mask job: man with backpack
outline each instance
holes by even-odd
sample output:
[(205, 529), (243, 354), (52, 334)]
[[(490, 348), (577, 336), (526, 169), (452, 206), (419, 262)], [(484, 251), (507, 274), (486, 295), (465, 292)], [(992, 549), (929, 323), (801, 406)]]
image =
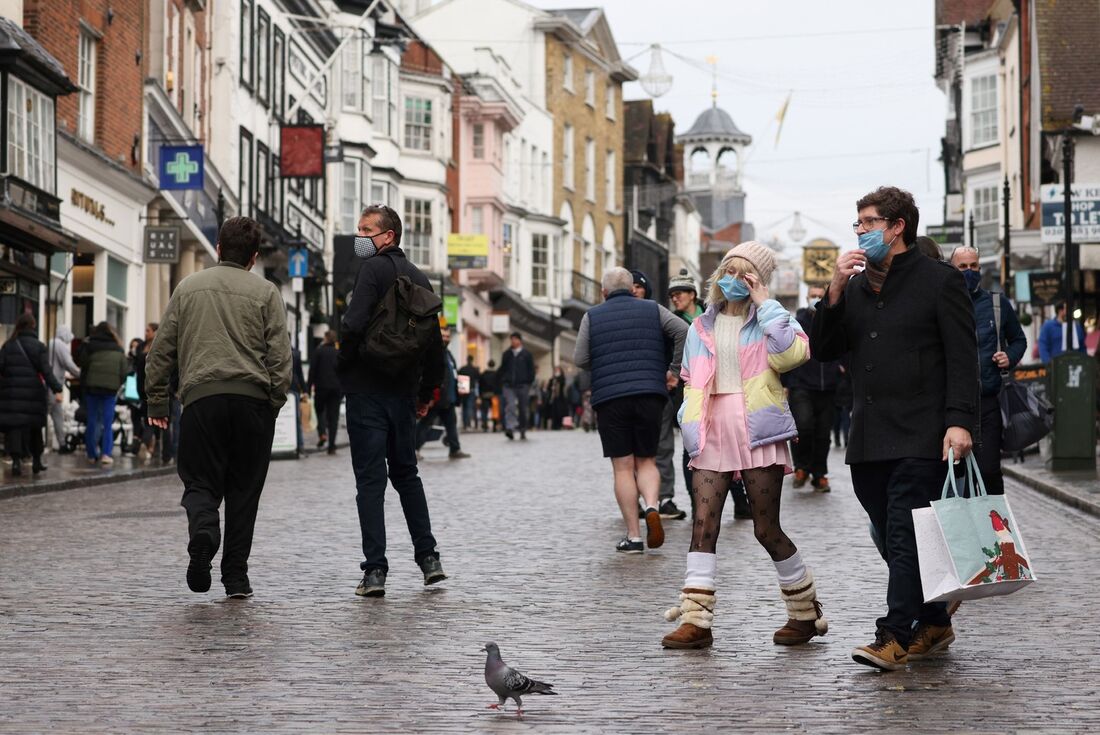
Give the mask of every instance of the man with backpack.
[(370, 597), (384, 597), (388, 564), (385, 553), (384, 497), (388, 479), (397, 489), (414, 547), (414, 557), (423, 574), (425, 586), (446, 580), (432, 532), (426, 497), (416, 462), (416, 421), (430, 410), (434, 390), (442, 384), (444, 359), (438, 316), (442, 304), (425, 275), (408, 261), (400, 245), (402, 225), (398, 214), (388, 206), (378, 205), (365, 208), (359, 218), (356, 254), (363, 259), (342, 325), (342, 347), (339, 354), (338, 373), (346, 401), (347, 427), (357, 489), (356, 499), (361, 529), (364, 560), (360, 565), (364, 574), (355, 594)]

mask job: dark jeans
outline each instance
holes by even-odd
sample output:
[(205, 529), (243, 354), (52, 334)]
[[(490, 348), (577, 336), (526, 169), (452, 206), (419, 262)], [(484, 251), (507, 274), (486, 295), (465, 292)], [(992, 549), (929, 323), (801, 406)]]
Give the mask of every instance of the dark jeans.
[(342, 400), (342, 393), (338, 390), (317, 390), (314, 401), (317, 414), (318, 433), (327, 438), (328, 448), (335, 448), (337, 438), (340, 407)]
[(852, 480), (856, 495), (867, 513), (875, 534), (882, 541), (889, 570), (887, 597), (888, 614), (878, 619), (876, 625), (891, 632), (903, 647), (910, 643), (914, 621), (936, 625), (946, 625), (950, 622), (945, 603), (924, 603), (911, 513), (913, 509), (927, 507), (931, 500), (939, 497), (947, 468), (945, 463), (937, 460), (911, 458), (888, 461), (851, 464)]
[(789, 405), (797, 426), (799, 440), (791, 443), (795, 469), (806, 471), (816, 478), (825, 477), (828, 471), (827, 464), (830, 440), (830, 431), (833, 425), (835, 409), (835, 391), (819, 391), (797, 388), (789, 390)]
[[(480, 398), (480, 417), (481, 427), (484, 432), (489, 430), (493, 395), (482, 395)], [(496, 430), (498, 421), (492, 419), (493, 430)]]
[(267, 474), (275, 425), (275, 411), (269, 402), (249, 397), (223, 394), (203, 398), (189, 405), (181, 416), (179, 450), (177, 470), (185, 488), (181, 503), (187, 512), (190, 538), (202, 533), (209, 536), (216, 549), (220, 541), (219, 506), (225, 500), (225, 540), (221, 563), (221, 580), (226, 586), (246, 579), (258, 505)]
[(1002, 419), (999, 401), (997, 395), (987, 396), (983, 395), (980, 399), (981, 416), (980, 421), (980, 438), (974, 448), (975, 456), (988, 494), (1004, 495), (1004, 484), (1001, 466)]
[(464, 431), (470, 429), (472, 425), (476, 428), (477, 418), (477, 396), (472, 392), (464, 396), (458, 397), (462, 404), (462, 423)]
[(837, 446), (847, 446), (851, 423), (851, 406), (835, 406), (835, 416), (833, 424), (834, 444)]
[(416, 451), (420, 450), (426, 442), (430, 429), (438, 417), (445, 430), (446, 442), (451, 454), (455, 454), (461, 450), (457, 425), (456, 411), (454, 406), (434, 408), (422, 419), (417, 423), (416, 436)]
[(676, 421), (676, 408), (671, 400), (665, 405), (662, 417), (662, 423), (656, 458), (660, 478), (659, 499), (663, 501), (673, 499), (675, 488), (675, 464), (674, 460)]
[(115, 415), (116, 399), (116, 394), (85, 393), (86, 416), (85, 437), (86, 454), (89, 458), (98, 459), (104, 456), (110, 456), (113, 452), (114, 439), (113, 434), (113, 423)]
[(356, 500), (362, 535), (364, 561), (360, 566), (365, 571), (372, 568), (388, 571), (388, 562), (385, 555), (386, 539), (384, 500), (388, 477), (397, 491), (414, 546), (414, 558), (417, 563), (430, 556), (438, 556), (435, 539), (432, 533), (427, 503), (422, 482), (418, 475), (415, 452), (416, 417), (413, 397), (351, 393), (346, 396), (346, 418), (357, 490)]

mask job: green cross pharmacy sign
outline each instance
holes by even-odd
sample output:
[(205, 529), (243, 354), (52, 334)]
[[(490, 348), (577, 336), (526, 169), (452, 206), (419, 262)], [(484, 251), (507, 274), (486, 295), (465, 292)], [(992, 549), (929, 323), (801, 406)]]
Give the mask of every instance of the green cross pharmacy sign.
[(204, 156), (203, 145), (163, 145), (160, 149), (159, 181), (161, 190), (185, 190), (202, 189), (204, 184)]

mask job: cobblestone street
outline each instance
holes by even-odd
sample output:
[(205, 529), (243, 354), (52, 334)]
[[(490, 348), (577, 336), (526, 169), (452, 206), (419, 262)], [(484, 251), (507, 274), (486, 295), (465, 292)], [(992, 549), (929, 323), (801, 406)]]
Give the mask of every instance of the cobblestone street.
[[(668, 521), (666, 546), (640, 557), (617, 555), (612, 548), (623, 533), (597, 437), (579, 432), (532, 434), (531, 441), (507, 443), (501, 435), (463, 435), (463, 446), (474, 458), (451, 463), (438, 445), (428, 448), (422, 467), (448, 582), (424, 589), (394, 492), (387, 505), (391, 568), (385, 599), (356, 598), (360, 543), (349, 454), (273, 463), (259, 513), (250, 571), (256, 597), (246, 602), (225, 602), (216, 576), (211, 594), (192, 595), (184, 582), (186, 527), (175, 476), (0, 501), (0, 732), (636, 732), (902, 732), (1095, 732), (1099, 727), (1094, 562), (1100, 552), (1099, 522), (1009, 481), (1010, 496), (1041, 581), (1014, 596), (964, 604), (956, 618), (957, 641), (946, 655), (888, 675), (852, 663), (850, 649), (873, 638), (873, 621), (884, 605), (886, 570), (875, 550), (837, 452), (832, 455), (834, 492), (824, 495), (785, 488), (784, 526), (814, 570), (831, 627), (828, 636), (795, 650), (772, 645), (770, 634), (785, 619), (772, 566), (745, 521), (726, 520), (719, 546), (719, 587), (714, 649), (698, 652), (663, 651), (658, 641), (671, 627), (660, 614), (676, 601), (689, 537), (687, 521)], [(484, 685), (482, 644), (497, 641), (507, 664), (555, 685), (560, 697), (527, 697), (524, 720), (485, 709), (495, 698)], [(688, 506), (681, 485), (676, 500)]]

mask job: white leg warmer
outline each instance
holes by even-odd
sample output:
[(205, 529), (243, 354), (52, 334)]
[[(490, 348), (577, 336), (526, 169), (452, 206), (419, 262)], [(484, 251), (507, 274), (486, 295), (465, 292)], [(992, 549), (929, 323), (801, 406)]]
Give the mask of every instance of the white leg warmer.
[(790, 618), (799, 621), (814, 621), (818, 634), (823, 635), (828, 631), (828, 621), (822, 614), (820, 605), (817, 601), (816, 590), (812, 573), (807, 569), (805, 577), (791, 585), (781, 584), (781, 592)]
[(776, 569), (778, 578), (780, 585), (792, 585), (803, 579), (807, 573), (807, 569), (798, 550), (792, 556), (787, 559), (773, 563)]
[(684, 587), (691, 588), (717, 589), (715, 580), (716, 574), (717, 559), (716, 554), (700, 552), (688, 552), (687, 557)]

